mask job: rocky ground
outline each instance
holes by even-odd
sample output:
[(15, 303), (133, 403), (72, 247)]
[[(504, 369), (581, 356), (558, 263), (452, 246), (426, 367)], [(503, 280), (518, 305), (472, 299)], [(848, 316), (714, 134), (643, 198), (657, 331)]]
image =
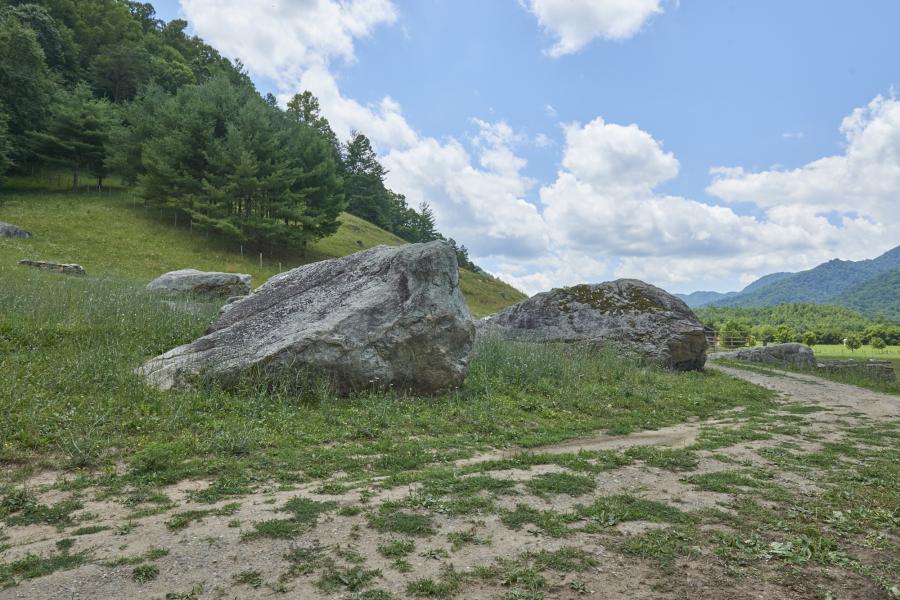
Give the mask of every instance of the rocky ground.
[(713, 422), (697, 422), (624, 436), (598, 435), (536, 450), (487, 453), (452, 465), (362, 482), (314, 481), (288, 489), (277, 485), (248, 494), (203, 494), (210, 482), (190, 481), (154, 491), (80, 489), (66, 473), (46, 472), (34, 475), (0, 500), (8, 518), (0, 530), (0, 598), (84, 599), (101, 598), (463, 598), (467, 599), (606, 598), (897, 598), (898, 591), (900, 398), (803, 375), (770, 375), (712, 366), (779, 392), (778, 408), (768, 412), (734, 411)]

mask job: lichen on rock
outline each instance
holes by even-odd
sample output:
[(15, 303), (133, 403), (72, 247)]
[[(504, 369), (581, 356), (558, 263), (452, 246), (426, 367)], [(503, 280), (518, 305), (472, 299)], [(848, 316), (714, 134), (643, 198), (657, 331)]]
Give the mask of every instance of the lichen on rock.
[(638, 280), (624, 279), (600, 284), (583, 284), (539, 294), (478, 322), (479, 333), (490, 333), (505, 339), (526, 340), (541, 342), (584, 342), (596, 345), (615, 345), (630, 349), (667, 367), (677, 370), (691, 370), (703, 368), (707, 344), (702, 325), (685, 303), (661, 289)]

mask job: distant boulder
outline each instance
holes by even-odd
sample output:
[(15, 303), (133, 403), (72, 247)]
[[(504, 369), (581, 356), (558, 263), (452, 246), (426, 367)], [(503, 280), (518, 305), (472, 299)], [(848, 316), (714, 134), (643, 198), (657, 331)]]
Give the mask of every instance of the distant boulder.
[(496, 335), (504, 339), (547, 342), (581, 342), (599, 345), (616, 344), (630, 349), (662, 365), (675, 370), (700, 370), (705, 364), (707, 344), (702, 325), (683, 301), (656, 287), (638, 280), (622, 279), (611, 282), (558, 289), (536, 295), (478, 322), (479, 333)]
[(249, 296), (225, 306), (205, 336), (148, 361), (139, 371), (150, 383), (164, 390), (189, 385), (198, 378), (210, 378), (228, 388), (236, 382), (240, 374), (255, 368), (278, 372), (310, 367), (328, 375), (339, 394), (375, 387), (432, 393), (462, 385), (467, 372), (469, 356), (474, 343), (474, 326), (459, 286), (457, 260), (453, 249), (443, 241), (397, 247), (380, 246), (341, 258), (309, 264), (275, 276)]
[(84, 269), (81, 265), (75, 264), (67, 264), (48, 261), (44, 261), (23, 259), (17, 262), (19, 265), (38, 269), (48, 271), (71, 275), (87, 275)]
[(816, 368), (816, 360), (813, 350), (808, 346), (798, 343), (784, 343), (759, 347), (743, 348), (735, 351), (715, 354), (714, 359), (728, 359), (801, 369), (811, 370)]
[(32, 233), (12, 224), (4, 222), (0, 222), (0, 238), (29, 238), (34, 237)]
[(216, 298), (223, 299), (235, 296), (245, 296), (250, 293), (251, 275), (247, 274), (214, 272), (205, 272), (194, 269), (184, 269), (167, 273), (150, 282), (145, 288), (149, 291), (169, 296)]

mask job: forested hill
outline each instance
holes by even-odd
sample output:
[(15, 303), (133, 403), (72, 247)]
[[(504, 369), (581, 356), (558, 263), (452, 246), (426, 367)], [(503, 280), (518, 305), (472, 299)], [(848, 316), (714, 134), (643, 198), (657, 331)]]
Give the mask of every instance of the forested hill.
[(870, 317), (891, 319), (900, 323), (900, 245), (874, 259), (855, 261), (833, 260), (806, 271), (795, 273), (775, 273), (762, 277), (737, 293), (698, 292), (678, 295), (693, 308), (708, 307), (762, 307), (786, 304), (832, 304), (857, 310)]
[[(282, 110), (271, 95), (261, 96), (239, 63), (232, 63), (200, 39), (186, 34), (187, 22), (178, 19), (167, 23), (157, 18), (152, 4), (127, 0), (0, 0), (0, 176), (62, 169), (68, 172), (74, 189), (101, 188), (111, 175), (132, 187), (148, 207), (172, 210), (193, 228), (253, 246), (299, 248), (336, 232), (341, 211), (356, 215), (411, 243), (442, 239), (425, 198), (416, 198), (412, 207), (401, 192), (385, 188), (385, 173), (368, 138), (361, 132), (349, 140), (338, 140), (310, 92), (299, 93)], [(451, 239), (461, 265), (477, 271), (464, 246)]]
[(717, 301), (723, 298), (737, 294), (737, 292), (732, 292), (724, 293), (713, 291), (698, 291), (688, 294), (674, 294), (684, 301), (689, 307), (694, 308), (707, 305)]
[(900, 323), (900, 269), (886, 272), (869, 280), (860, 286), (849, 289), (837, 297), (834, 302), (839, 305), (849, 307), (870, 315), (881, 315)]

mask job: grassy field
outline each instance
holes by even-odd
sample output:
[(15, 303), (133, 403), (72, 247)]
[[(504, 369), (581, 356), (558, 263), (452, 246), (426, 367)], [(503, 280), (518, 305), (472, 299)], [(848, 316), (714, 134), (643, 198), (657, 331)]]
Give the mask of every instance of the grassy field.
[(850, 350), (845, 345), (816, 345), (812, 347), (817, 357), (824, 359), (851, 359), (862, 360), (871, 359), (888, 360), (894, 363), (895, 369), (900, 373), (900, 346), (893, 346), (878, 350), (866, 345), (856, 350)]
[[(802, 386), (788, 398), (717, 371), (669, 373), (612, 348), (479, 341), (464, 386), (436, 397), (421, 398), (370, 389), (342, 399), (315, 375), (264, 381), (247, 376), (234, 391), (205, 387), (166, 393), (144, 386), (133, 370), (146, 359), (201, 335), (212, 315), (179, 313), (143, 291), (143, 282), (164, 270), (185, 266), (246, 271), (261, 279), (278, 269), (265, 261), (262, 268), (220, 242), (179, 229), (131, 204), (127, 195), (79, 196), (19, 193), (0, 209), (0, 217), (39, 232), (35, 241), (0, 241), (0, 588), (21, 597), (191, 598), (432, 599), (574, 600), (601, 589), (621, 598), (891, 599), (900, 595), (898, 516), (900, 508), (900, 424), (895, 405), (829, 395), (826, 382)], [(341, 234), (314, 246), (300, 261), (392, 240), (366, 223), (345, 216)], [(79, 261), (89, 270), (87, 277), (70, 277), (15, 267), (24, 251), (37, 258)], [(469, 304), (511, 300), (509, 289), (463, 271)]]
[[(443, 462), (487, 446), (541, 445), (601, 429), (622, 433), (680, 422), (691, 416), (703, 417), (738, 404), (760, 405), (770, 396), (761, 390), (713, 373), (674, 374), (638, 365), (626, 359), (570, 347), (481, 344), (464, 389), (429, 401), (375, 392), (349, 400), (334, 397), (323, 382), (307, 381), (302, 388), (272, 389), (270, 384), (248, 381), (237, 394), (211, 389), (166, 395), (144, 386), (132, 372), (143, 360), (200, 336), (211, 315), (192, 316), (173, 311), (126, 280), (100, 277), (72, 278), (4, 266), (0, 268), (0, 344), (5, 418), (0, 425), (0, 456), (10, 461), (32, 454), (55, 457), (70, 465), (98, 467), (120, 461), (151, 461), (153, 477), (167, 478), (228, 473), (265, 473), (265, 478), (293, 479), (339, 471), (356, 475)], [(309, 448), (324, 444), (331, 448), (309, 452)], [(176, 474), (159, 474), (169, 464)], [(391, 458), (372, 459), (388, 451)]]
[[(841, 418), (817, 419), (838, 407), (776, 402), (771, 392), (714, 371), (686, 373), (665, 372), (609, 349), (481, 341), (463, 388), (430, 399), (372, 391), (338, 399), (321, 380), (245, 382), (234, 392), (205, 388), (166, 394), (144, 386), (132, 371), (142, 360), (199, 335), (210, 316), (175, 313), (128, 279), (114, 276), (68, 277), (0, 265), (0, 520), (0, 589), (12, 587), (23, 597), (46, 597), (75, 585), (79, 596), (200, 598), (231, 597), (261, 598), (286, 593), (312, 598), (468, 598), (479, 589), (498, 599), (574, 598), (609, 586), (644, 586), (616, 597), (691, 598), (697, 584), (731, 598), (764, 584), (767, 599), (890, 598), (898, 582), (896, 534), (900, 484), (897, 423), (842, 409)], [(604, 450), (562, 444), (552, 452), (544, 447), (601, 431), (619, 435), (670, 426), (677, 448), (636, 445)], [(793, 484), (813, 480), (817, 493)], [(597, 568), (615, 558), (616, 571)], [(535, 450), (497, 453), (515, 447)]]
[[(90, 274), (123, 276), (144, 283), (167, 271), (190, 267), (206, 270), (218, 270), (251, 273), (255, 287), (278, 272), (313, 261), (342, 256), (378, 245), (402, 245), (403, 240), (353, 215), (341, 214), (341, 227), (336, 234), (313, 243), (302, 253), (272, 253), (264, 248), (261, 264), (258, 251), (235, 244), (191, 230), (189, 224), (182, 221), (177, 228), (173, 215), (157, 210), (147, 210), (129, 191), (117, 190), (102, 194), (79, 194), (38, 188), (34, 182), (19, 180), (13, 187), (0, 190), (0, 220), (14, 223), (34, 233), (35, 238), (24, 240), (0, 239), (0, 261), (10, 265), (23, 258), (80, 263)], [(475, 317), (485, 316), (521, 300), (526, 296), (492, 277), (461, 270), (461, 286)]]

